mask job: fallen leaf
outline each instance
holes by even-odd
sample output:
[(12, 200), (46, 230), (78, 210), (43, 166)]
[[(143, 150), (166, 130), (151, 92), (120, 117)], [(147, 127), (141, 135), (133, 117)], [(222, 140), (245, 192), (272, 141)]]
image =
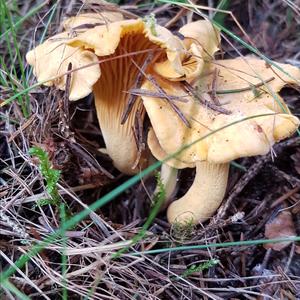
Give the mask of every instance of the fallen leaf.
[[(296, 236), (296, 234), (295, 227), (293, 222), (291, 213), (288, 211), (283, 211), (276, 216), (276, 218), (266, 225), (265, 230), (265, 237), (269, 239), (274, 239), (291, 237)], [(264, 248), (268, 249), (270, 248), (276, 251), (280, 251), (286, 247), (291, 243), (290, 241), (286, 241), (286, 242), (267, 244), (264, 245)]]

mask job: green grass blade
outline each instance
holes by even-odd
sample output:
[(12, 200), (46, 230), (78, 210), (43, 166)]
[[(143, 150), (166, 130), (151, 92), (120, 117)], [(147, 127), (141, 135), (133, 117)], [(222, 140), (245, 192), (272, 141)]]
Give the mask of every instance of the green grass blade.
[(7, 99), (3, 102), (0, 105), (0, 107), (3, 107), (11, 103), (16, 99), (23, 95), (23, 94), (27, 93), (32, 90), (40, 86), (47, 81), (43, 81), (45, 82), (40, 82), (30, 86), (19, 92), (14, 94), (14, 95)]
[[(1, 66), (2, 70), (6, 73), (6, 77), (7, 76), (9, 81), (6, 81), (7, 84), (6, 87), (9, 87), (12, 91), (14, 95), (17, 95), (17, 90), (18, 88), (16, 80), (17, 76), (17, 72), (15, 66), (16, 65), (12, 63), (9, 65), (11, 65), (9, 69), (6, 63), (5, 63), (3, 58), (1, 58)], [(13, 62), (15, 58), (14, 59), (14, 55), (13, 51), (10, 46), (10, 42), (8, 36), (6, 36), (7, 47), (7, 51), (9, 55), (10, 62)], [(19, 94), (16, 98), (21, 108), (23, 106), (23, 102), (21, 94), (20, 96)], [(0, 7), (2, 7), (2, 3), (0, 3)], [(26, 113), (26, 111), (22, 113)]]
[[(63, 300), (67, 300), (68, 299), (67, 282), (66, 273), (67, 275), (67, 262), (68, 264), (66, 253), (67, 242), (67, 238), (65, 232), (66, 231), (62, 231), (62, 243), (63, 245), (62, 258), (61, 266), (62, 270), (62, 275), (63, 281), (62, 279), (63, 291), (62, 298)], [(60, 216), (61, 222), (63, 225), (66, 221), (66, 215), (65, 206), (66, 205), (62, 204), (60, 206)]]
[(121, 249), (112, 256), (113, 259), (117, 258), (131, 247), (134, 245), (144, 237), (148, 228), (149, 228), (155, 218), (159, 212), (160, 208), (165, 201), (166, 192), (160, 177), (160, 175), (157, 175), (157, 186), (159, 187), (159, 191), (157, 193), (154, 197), (155, 198), (154, 202), (155, 204), (153, 208), (152, 208), (148, 217), (142, 228), (137, 235), (135, 235), (132, 239), (132, 243), (128, 246)]
[(200, 245), (178, 246), (180, 247), (167, 248), (150, 250), (142, 252), (132, 252), (128, 254), (135, 256), (142, 255), (156, 254), (170, 252), (182, 251), (189, 250), (194, 250), (214, 248), (224, 248), (228, 247), (247, 246), (270, 244), (284, 242), (299, 242), (300, 240), (300, 236), (296, 236), (292, 237), (273, 239), (267, 239), (251, 240), (234, 242), (214, 243)]
[[(41, 37), (39, 41), (40, 44), (44, 41), (46, 34), (54, 16), (59, 3), (60, 2), (56, 2), (50, 9), (48, 13), (50, 13), (50, 15), (45, 25), (45, 27), (41, 35)], [(28, 79), (31, 76), (33, 69), (31, 66), (29, 73), (28, 74)]]
[[(221, 25), (224, 25), (225, 19), (227, 15), (226, 13), (220, 12), (216, 12), (213, 17), (213, 20)], [(226, 10), (228, 9), (230, 4), (230, 0), (220, 0), (217, 6), (217, 9), (220, 10)]]
[(1, 84), (6, 87), (11, 87), (10, 83), (7, 81), (6, 77), (7, 77), (12, 80), (9, 75), (9, 72), (7, 67), (5, 63), (4, 62), (3, 56), (2, 58), (0, 55), (0, 64), (1, 68), (0, 70)]
[(246, 172), (247, 170), (247, 168), (238, 163), (237, 163), (233, 161), (232, 162), (231, 160), (230, 165), (236, 168), (241, 170), (242, 171)]
[(1, 34), (0, 36), (0, 40), (6, 35), (10, 33), (13, 29), (15, 32), (17, 31), (19, 26), (25, 21), (35, 14), (42, 8), (50, 2), (48, 1), (49, 0), (45, 1), (33, 8), (28, 12), (21, 18), (8, 29)]
[(4, 281), (1, 280), (1, 283), (2, 287), (7, 289), (17, 296), (16, 300), (17, 299), (26, 300), (30, 300), (30, 298), (19, 290), (20, 289), (17, 289), (15, 285), (14, 285), (10, 282), (8, 280)]
[[(22, 82), (25, 88), (27, 87), (27, 81), (26, 79), (24, 66), (22, 57), (21, 56), (19, 46), (19, 42), (18, 44), (16, 33), (14, 29), (11, 15), (9, 10), (4, 0), (0, 0), (2, 1), (2, 10), (3, 8), (6, 15), (9, 26), (11, 29), (12, 36), (14, 48), (14, 50), (16, 54), (18, 62), (18, 65), (20, 69)], [(25, 94), (25, 101), (21, 101), (21, 106), (24, 117), (27, 118), (29, 115), (29, 107), (30, 107), (28, 94)], [(8, 47), (9, 48), (10, 48), (10, 44), (9, 39), (7, 39)], [(14, 61), (13, 59), (12, 62)]]

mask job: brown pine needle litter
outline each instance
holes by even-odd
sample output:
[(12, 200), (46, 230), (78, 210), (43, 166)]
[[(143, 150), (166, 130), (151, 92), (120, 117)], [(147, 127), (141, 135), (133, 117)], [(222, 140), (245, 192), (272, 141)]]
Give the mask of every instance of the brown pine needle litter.
[[(108, 154), (98, 122), (92, 94), (75, 103), (68, 100), (72, 83), (74, 65), (69, 64), (65, 91), (36, 84), (36, 79), (25, 59), (25, 54), (49, 37), (63, 31), (62, 23), (69, 17), (85, 13), (102, 13), (106, 11), (121, 13), (128, 19), (148, 16), (149, 27), (156, 23), (165, 26), (181, 39), (179, 28), (188, 23), (201, 19), (200, 13), (213, 18), (238, 38), (222, 34), (222, 47), (215, 58), (220, 59), (234, 58), (251, 54), (251, 47), (255, 47), (264, 55), (272, 60), (300, 67), (299, 47), (300, 43), (300, 2), (284, 0), (246, 1), (179, 1), (114, 1), (110, 3), (101, 0), (43, 1), (0, 1), (0, 232), (1, 280), (0, 299), (229, 299), (300, 299), (300, 243), (295, 241), (300, 235), (300, 138), (298, 133), (274, 146), (268, 155), (240, 159), (231, 164), (227, 192), (220, 208), (210, 220), (196, 225), (190, 222), (170, 225), (167, 221), (165, 207), (173, 200), (182, 197), (192, 185), (195, 174), (195, 168), (184, 168), (178, 173), (176, 188), (170, 199), (166, 199), (163, 187), (155, 188), (162, 175), (154, 172), (138, 178), (134, 183), (95, 211), (88, 211), (85, 217), (75, 222), (77, 214), (133, 177), (118, 172)], [(131, 118), (133, 109), (140, 97), (152, 97), (165, 100), (176, 113), (180, 122), (188, 129), (191, 125), (188, 118), (180, 109), (189, 96), (198, 97), (199, 104), (213, 114), (232, 114), (218, 99), (226, 92), (218, 88), (219, 65), (215, 65), (214, 74), (204, 74), (215, 78), (207, 88), (207, 96), (201, 98), (188, 80), (184, 83), (186, 96), (168, 95), (156, 79), (147, 73), (153, 66), (153, 57), (164, 58), (156, 51), (146, 50), (147, 56), (130, 88), (122, 92), (131, 99), (121, 115), (123, 125)], [(141, 168), (140, 160), (150, 154), (147, 144), (147, 135), (150, 123), (141, 104), (134, 117), (132, 130), (137, 148), (137, 156), (133, 168)], [(280, 94), (294, 115), (300, 117), (300, 99), (299, 86), (286, 86)], [(259, 84), (237, 87), (230, 93), (249, 91), (258, 94), (281, 73), (272, 66), (275, 74)], [(18, 259), (52, 234), (53, 239), (21, 266), (15, 264)], [(156, 87), (155, 92), (141, 88), (144, 78), (149, 78)], [(279, 244), (263, 242), (266, 238), (289, 238)], [(137, 62), (137, 56), (127, 52), (128, 60)], [(86, 25), (78, 24), (74, 32), (87, 29)], [(227, 3), (220, 12), (216, 9), (219, 2)], [(105, 62), (114, 65), (114, 61), (107, 56)], [(99, 26), (97, 19), (88, 29)], [(248, 48), (241, 44), (239, 38), (249, 44)], [(31, 149), (38, 149), (39, 155), (33, 155)], [(51, 68), (51, 64), (45, 64), (44, 68)], [(57, 230), (62, 234), (53, 237)], [(66, 229), (64, 224), (73, 224)], [(125, 159), (129, 153), (123, 153)]]

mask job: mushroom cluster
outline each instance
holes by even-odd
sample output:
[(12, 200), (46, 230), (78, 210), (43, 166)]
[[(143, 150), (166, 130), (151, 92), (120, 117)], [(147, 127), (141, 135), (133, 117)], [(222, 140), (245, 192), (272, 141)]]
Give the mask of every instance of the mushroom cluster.
[[(107, 151), (115, 166), (124, 174), (135, 174), (151, 162), (149, 151), (143, 151), (138, 140), (142, 134), (137, 128), (142, 126), (147, 112), (151, 125), (148, 132), (147, 144), (152, 154), (156, 159), (164, 161), (162, 168), (162, 176), (169, 194), (174, 190), (177, 170), (185, 168), (196, 168), (196, 176), (193, 184), (185, 196), (171, 203), (168, 209), (168, 220), (172, 223), (190, 221), (194, 223), (202, 222), (211, 217), (219, 206), (225, 194), (230, 161), (240, 157), (266, 154), (274, 143), (287, 137), (294, 133), (299, 125), (299, 119), (293, 116), (278, 93), (285, 84), (300, 84), (300, 70), (287, 64), (278, 64), (285, 72), (275, 71), (262, 60), (252, 57), (223, 60), (214, 60), (214, 54), (219, 49), (220, 35), (217, 29), (205, 20), (193, 22), (182, 27), (176, 36), (165, 28), (156, 24), (154, 18), (125, 20), (120, 13), (104, 13), (98, 14), (82, 14), (64, 21), (65, 31), (52, 37), (28, 53), (26, 57), (29, 64), (33, 66), (38, 81), (49, 86), (55, 86), (62, 90), (66, 89), (66, 72), (72, 67), (69, 100), (77, 100), (93, 92), (97, 114)], [(169, 158), (175, 152), (176, 156)]]
[(106, 151), (113, 161), (115, 167), (125, 174), (134, 174), (147, 165), (148, 161), (147, 151), (141, 154), (138, 148), (134, 130), (137, 114), (140, 123), (143, 123), (145, 112), (140, 96), (135, 99), (127, 92), (141, 85), (147, 75), (154, 74), (163, 78), (174, 77), (186, 78), (197, 76), (201, 71), (203, 60), (197, 57), (201, 46), (187, 47), (183, 41), (165, 28), (156, 24), (154, 19), (150, 17), (148, 20), (138, 19), (124, 20), (122, 15), (118, 13), (104, 13), (99, 14), (91, 13), (79, 15), (66, 20), (63, 25), (65, 31), (50, 38), (26, 54), (27, 63), (33, 66), (34, 73), (40, 83), (50, 86), (54, 86), (65, 91), (66, 81), (66, 73), (70, 64), (72, 69), (69, 100), (78, 100), (93, 92), (95, 100), (95, 105), (99, 123), (106, 146)]

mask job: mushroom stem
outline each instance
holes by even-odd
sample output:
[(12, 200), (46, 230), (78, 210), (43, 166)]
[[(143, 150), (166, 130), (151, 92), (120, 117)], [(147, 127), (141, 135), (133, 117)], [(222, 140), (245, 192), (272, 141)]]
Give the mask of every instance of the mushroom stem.
[(229, 167), (229, 163), (221, 164), (216, 164), (205, 162), (196, 162), (196, 173), (194, 182), (186, 194), (181, 198), (170, 205), (167, 212), (168, 219), (170, 223), (174, 223), (178, 222), (184, 224), (190, 222), (196, 224), (199, 222), (203, 222), (213, 215), (221, 203), (225, 194), (227, 185)]
[(112, 159), (115, 167), (120, 171), (126, 174), (131, 175), (135, 174), (145, 166), (142, 161), (139, 162), (139, 166), (133, 169), (138, 153), (137, 144), (133, 135), (134, 114), (130, 117), (126, 124), (122, 125), (121, 124), (120, 114), (115, 105), (111, 107), (105, 105), (106, 103), (97, 94), (98, 90), (94, 87), (95, 103), (98, 119), (102, 133), (106, 148), (106, 152)]
[[(172, 167), (166, 164), (162, 164), (161, 169), (160, 175), (161, 181), (164, 186), (165, 194), (165, 199), (164, 203), (161, 208), (165, 208), (165, 205), (168, 201), (174, 194), (176, 187), (177, 179), (178, 169)], [(158, 193), (159, 191), (159, 186), (157, 186), (154, 192), (154, 195)]]
[[(147, 157), (143, 154), (139, 160), (138, 166), (135, 167), (139, 153), (133, 130), (137, 113), (142, 106), (141, 100), (137, 99), (134, 103), (130, 113), (124, 124), (122, 124), (122, 115), (126, 109), (129, 98), (129, 94), (125, 92), (135, 85), (135, 79), (140, 73), (138, 66), (142, 65), (147, 58), (147, 54), (141, 54), (134, 57), (136, 65), (131, 62), (131, 57), (125, 56), (117, 60), (109, 60), (101, 64), (101, 77), (93, 87), (93, 91), (95, 99), (95, 104), (97, 115), (107, 152), (112, 159), (115, 167), (120, 171), (128, 175), (132, 175), (137, 173), (147, 165)], [(122, 41), (127, 46), (126, 51), (131, 52), (133, 47), (133, 43), (138, 44), (138, 36), (133, 36), (129, 35), (124, 37)], [(115, 51), (114, 55), (124, 55), (123, 47), (119, 46)], [(142, 124), (145, 114), (143, 108), (139, 116)], [(152, 47), (150, 42), (145, 40), (141, 47), (146, 46)]]

